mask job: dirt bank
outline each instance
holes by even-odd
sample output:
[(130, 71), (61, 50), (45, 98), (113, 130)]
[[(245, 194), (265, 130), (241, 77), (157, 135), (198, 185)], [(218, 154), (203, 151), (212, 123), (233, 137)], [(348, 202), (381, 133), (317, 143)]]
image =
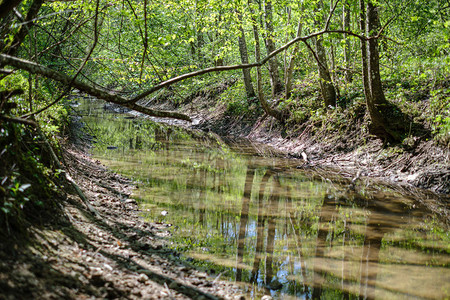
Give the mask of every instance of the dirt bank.
[(385, 183), (428, 190), (441, 195), (450, 195), (450, 149), (439, 145), (432, 139), (412, 135), (404, 144), (387, 144), (363, 131), (368, 125), (368, 116), (364, 117), (365, 109), (359, 112), (363, 117), (345, 121), (347, 130), (342, 131), (330, 121), (320, 126), (329, 128), (325, 131), (317, 127), (317, 123), (309, 122), (302, 124), (289, 124), (283, 128), (276, 120), (261, 113), (252, 112), (242, 115), (233, 115), (227, 112), (226, 104), (218, 100), (217, 95), (210, 96), (206, 92), (189, 98), (189, 102), (175, 107), (166, 101), (150, 105), (162, 109), (176, 109), (193, 117), (193, 123), (183, 122), (184, 126), (188, 126), (214, 132), (223, 136), (230, 135), (243, 137), (272, 146), (281, 151), (287, 156), (299, 160), (299, 165), (307, 167), (329, 167), (342, 170), (344, 175), (351, 178), (372, 178)]
[(66, 198), (60, 202), (64, 215), (58, 223), (40, 228), (30, 227), (28, 239), (11, 248), (4, 244), (0, 253), (0, 299), (178, 299), (234, 299), (240, 295), (239, 289), (231, 283), (220, 280), (220, 274), (210, 274), (195, 269), (178, 258), (179, 254), (166, 247), (169, 225), (149, 223), (140, 218), (137, 203), (129, 197), (134, 187), (128, 179), (112, 172), (77, 148), (67, 145), (65, 149), (65, 159), (70, 175), (82, 190), (99, 215), (92, 214), (74, 191), (67, 191)]
[(367, 137), (364, 142), (360, 141), (352, 141), (350, 136), (337, 139), (333, 136), (326, 136), (322, 135), (312, 136), (308, 133), (308, 127), (293, 133), (287, 138), (282, 137), (282, 130), (277, 128), (270, 130), (270, 124), (259, 124), (259, 126), (252, 129), (247, 138), (271, 145), (295, 159), (299, 159), (299, 165), (309, 167), (328, 167), (341, 170), (343, 174), (352, 178), (372, 178), (386, 183), (429, 190), (438, 194), (450, 195), (450, 153), (449, 149), (437, 146), (433, 141), (420, 141), (412, 148), (401, 145), (391, 145), (387, 146), (380, 140), (373, 137)]

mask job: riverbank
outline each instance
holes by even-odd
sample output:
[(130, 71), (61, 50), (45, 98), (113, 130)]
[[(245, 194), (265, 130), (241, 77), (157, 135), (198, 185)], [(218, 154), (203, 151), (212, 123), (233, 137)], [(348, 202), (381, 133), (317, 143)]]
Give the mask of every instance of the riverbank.
[[(28, 228), (29, 236), (23, 243), (11, 243), (10, 247), (4, 244), (0, 253), (0, 299), (44, 298), (56, 298), (75, 299), (84, 298), (163, 299), (233, 299), (242, 297), (238, 287), (233, 283), (220, 281), (221, 275), (209, 270), (204, 271), (198, 270), (184, 260), (179, 259), (179, 253), (168, 249), (169, 225), (158, 223), (150, 223), (143, 220), (136, 202), (129, 197), (135, 187), (131, 181), (110, 171), (98, 161), (92, 160), (80, 146), (65, 144), (62, 150), (68, 172), (84, 194), (92, 207), (88, 208), (75, 191), (65, 187), (63, 197), (56, 199), (60, 206), (61, 216), (43, 226), (32, 226)], [(351, 159), (345, 160), (333, 151), (328, 156), (319, 153), (327, 148), (313, 148), (319, 145), (326, 145), (325, 140), (320, 143), (293, 137), (283, 137), (282, 129), (273, 121), (263, 115), (252, 121), (226, 118), (225, 111), (215, 110), (215, 114), (208, 114), (208, 104), (202, 101), (203, 108), (192, 106), (188, 108), (196, 119), (194, 126), (209, 131), (226, 132), (234, 136), (245, 136), (273, 146), (298, 161), (298, 168), (326, 170), (319, 167), (328, 165), (350, 180), (357, 177), (356, 189), (365, 187), (364, 177), (377, 178), (374, 174), (360, 173), (368, 171), (360, 165), (354, 171)], [(429, 209), (448, 220), (448, 214), (445, 204), (431, 207), (426, 203)], [(373, 139), (366, 149), (374, 145), (384, 152), (384, 146)], [(336, 162), (348, 164), (338, 168)], [(317, 149), (316, 154), (311, 149)], [(330, 159), (336, 154), (336, 159)]]
[(28, 228), (28, 238), (17, 241), (11, 241), (10, 247), (5, 244), (0, 248), (0, 299), (84, 299), (88, 298), (115, 299), (234, 299), (240, 295), (238, 287), (231, 283), (220, 280), (220, 274), (211, 274), (198, 270), (179, 259), (180, 254), (165, 247), (169, 241), (164, 237), (169, 236), (169, 225), (145, 222), (139, 215), (139, 209), (135, 200), (128, 198), (135, 187), (131, 181), (110, 171), (98, 161), (93, 160), (83, 150), (67, 143), (63, 148), (67, 170), (93, 208), (88, 208), (75, 191), (70, 189), (65, 190), (65, 199), (57, 199), (63, 215), (57, 221), (43, 226), (32, 226)]
[[(299, 160), (299, 167), (330, 167), (342, 171), (342, 175), (351, 178), (369, 178), (388, 184), (398, 185), (407, 188), (418, 188), (442, 195), (450, 195), (450, 149), (429, 138), (429, 132), (410, 132), (410, 136), (402, 143), (390, 144), (371, 135), (367, 131), (369, 124), (364, 105), (357, 105), (320, 117), (325, 119), (311, 119), (302, 123), (289, 122), (284, 128), (274, 119), (263, 113), (256, 104), (250, 104), (245, 114), (231, 114), (229, 104), (220, 100), (220, 94), (227, 90), (227, 84), (218, 87), (218, 92), (203, 92), (192, 95), (183, 103), (174, 105), (162, 97), (148, 105), (154, 108), (182, 111), (193, 118), (193, 123), (179, 122), (175, 124), (214, 132), (222, 136), (242, 137), (271, 146), (282, 152), (288, 157)], [(423, 103), (424, 112), (429, 104)]]

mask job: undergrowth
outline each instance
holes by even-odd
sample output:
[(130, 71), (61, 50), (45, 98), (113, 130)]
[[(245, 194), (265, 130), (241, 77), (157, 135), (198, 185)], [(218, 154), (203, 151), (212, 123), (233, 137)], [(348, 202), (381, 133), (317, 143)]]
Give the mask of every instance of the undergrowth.
[[(36, 121), (38, 128), (30, 125), (26, 125), (4, 119), (0, 120), (0, 174), (0, 236), (6, 240), (18, 240), (26, 235), (28, 227), (32, 224), (37, 225), (52, 221), (60, 217), (60, 206), (57, 202), (62, 198), (61, 189), (60, 171), (56, 166), (48, 147), (53, 147), (58, 153), (58, 142), (56, 136), (61, 134), (60, 130), (66, 125), (67, 113), (63, 105), (56, 105), (31, 119)], [(18, 73), (0, 80), (0, 90), (10, 90), (14, 88), (23, 88), (23, 93), (8, 99), (9, 106), (2, 106), (1, 114), (23, 115), (29, 107), (28, 100), (25, 95), (29, 93), (24, 76)], [(34, 93), (34, 110), (46, 104), (45, 98), (50, 99), (49, 90), (44, 86)]]
[[(421, 61), (411, 60), (409, 65), (400, 66), (391, 73), (385, 75), (383, 82), (385, 95), (388, 101), (400, 111), (407, 116), (410, 124), (403, 124), (406, 129), (403, 135), (404, 139), (403, 144), (409, 144), (411, 138), (428, 140), (432, 139), (439, 145), (450, 148), (450, 76), (450, 66), (438, 59)], [(370, 121), (367, 115), (363, 88), (361, 78), (356, 78), (350, 83), (337, 82), (339, 93), (336, 107), (325, 109), (322, 104), (316, 78), (312, 75), (297, 81), (291, 97), (286, 100), (280, 101), (280, 108), (288, 112), (287, 130), (294, 134), (298, 129), (302, 130), (307, 126), (301, 124), (311, 125), (311, 135), (318, 135), (336, 140), (346, 140), (350, 134), (361, 141), (369, 137), (367, 126)]]
[(59, 170), (55, 168), (47, 149), (45, 149), (43, 140), (38, 136), (36, 131), (21, 124), (9, 123), (4, 123), (0, 132), (0, 144), (4, 146), (0, 157), (3, 162), (0, 167), (1, 180), (0, 189), (0, 235), (7, 236), (13, 236), (17, 234), (24, 234), (29, 224), (42, 224), (55, 218), (55, 213), (59, 208), (57, 202), (61, 197), (59, 189)]

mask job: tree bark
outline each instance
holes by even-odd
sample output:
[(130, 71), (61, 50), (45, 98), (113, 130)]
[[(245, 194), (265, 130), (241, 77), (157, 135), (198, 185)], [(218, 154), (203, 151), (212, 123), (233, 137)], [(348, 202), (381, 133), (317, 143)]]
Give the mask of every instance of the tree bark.
[[(368, 73), (367, 52), (367, 40), (363, 39), (361, 39), (361, 48), (362, 70), (362, 76), (365, 96), (366, 98), (366, 103), (368, 98), (372, 98), (371, 97), (368, 78)], [(363, 34), (364, 35), (366, 31), (365, 26), (366, 28), (366, 21), (365, 4), (364, 0), (360, 0), (360, 26), (361, 34)]]
[[(299, 47), (297, 43), (293, 51), (287, 67), (285, 78), (285, 98), (287, 99), (291, 96), (292, 88), (292, 84), (293, 74), (295, 59), (296, 58)], [(299, 20), (296, 36), (298, 37), (301, 35), (302, 29), (302, 20)]]
[[(344, 46), (345, 47), (344, 52), (344, 63), (345, 69), (344, 74), (345, 82), (348, 83), (352, 82), (352, 75), (350, 70), (351, 52), (349, 36), (348, 34), (344, 34), (345, 43)], [(343, 30), (346, 31), (350, 31), (350, 4), (349, 0), (345, 0), (343, 4)]]
[[(328, 66), (325, 47), (323, 45), (323, 40), (322, 35), (316, 37), (315, 42), (315, 46), (317, 55), (318, 63), (319, 83), (322, 96), (324, 102), (324, 106), (327, 108), (336, 106), (336, 92), (333, 84), (331, 78)], [(324, 6), (321, 3), (320, 6)], [(317, 20), (315, 24), (318, 24)]]
[[(261, 68), (258, 64), (257, 69), (257, 88), (258, 98), (261, 105), (264, 111), (269, 115), (273, 117), (279, 121), (283, 122), (283, 120), (281, 112), (277, 110), (272, 108), (266, 100), (264, 96), (264, 94), (262, 86), (262, 79)], [(255, 22), (254, 21), (253, 30), (255, 42), (255, 57), (256, 61), (260, 61), (260, 46), (259, 35), (257, 27)]]
[[(363, 64), (363, 76), (365, 95), (367, 108), (369, 112), (371, 123), (369, 127), (370, 132), (382, 138), (393, 140), (401, 140), (400, 134), (390, 126), (389, 119), (385, 117), (391, 113), (392, 108), (387, 101), (383, 91), (379, 67), (379, 62), (378, 39), (374, 38), (366, 41), (362, 41), (362, 47), (361, 45)], [(367, 9), (365, 19), (365, 30), (368, 37), (376, 35), (380, 26), (379, 22), (378, 9), (370, 0), (367, 3)], [(364, 8), (364, 0), (360, 0), (361, 15), (363, 18)], [(363, 19), (361, 19), (361, 27), (363, 24)]]
[(321, 36), (318, 36), (315, 41), (316, 50), (318, 59), (319, 59), (320, 63), (318, 63), (319, 81), (321, 92), (325, 107), (327, 108), (330, 106), (334, 107), (336, 104), (336, 92), (333, 84), (331, 78), (330, 73), (328, 67), (325, 49), (322, 42), (323, 40)]
[[(2, 40), (0, 43), (0, 53), (6, 53), (10, 55), (15, 55), (23, 41), (27, 35), (29, 31), (29, 29), (33, 26), (34, 22), (33, 21), (36, 17), (41, 7), (45, 0), (34, 0), (31, 5), (27, 13), (27, 15), (24, 21), (25, 25), (21, 25), (20, 29), (16, 35), (14, 36), (13, 41), (9, 44), (4, 44)], [(1, 68), (1, 63), (0, 66)]]
[[(272, 0), (266, 0), (265, 3), (264, 8), (265, 28), (267, 32), (267, 37), (266, 35), (265, 41), (266, 47), (268, 54), (276, 50), (276, 49), (273, 37), (274, 33), (273, 23), (272, 8)], [(282, 83), (280, 79), (278, 62), (276, 57), (272, 57), (274, 58), (269, 59), (269, 65), (268, 63), (271, 84), (272, 90), (272, 98), (282, 92), (283, 88)]]
[[(238, 38), (239, 50), (242, 64), (248, 64), (249, 61), (248, 56), (247, 43), (246, 45), (245, 32), (242, 23), (242, 17), (241, 13), (238, 12), (238, 16), (240, 23), (239, 27), (240, 33), (239, 37)], [(242, 69), (243, 73), (244, 85), (245, 85), (246, 93), (248, 99), (256, 97), (256, 95), (253, 86), (250, 71), (250, 69)]]
[(33, 74), (39, 74), (62, 83), (67, 86), (71, 86), (77, 89), (100, 99), (126, 107), (143, 113), (150, 116), (179, 119), (182, 120), (191, 121), (191, 117), (180, 113), (165, 111), (154, 110), (139, 105), (134, 102), (131, 102), (127, 99), (105, 90), (100, 89), (92, 84), (84, 82), (80, 80), (41, 65), (29, 61), (3, 54), (0, 54), (0, 65), (7, 65), (27, 71)]
[[(379, 58), (378, 43), (378, 39), (370, 39), (368, 42), (367, 52), (368, 56), (368, 72), (369, 86), (371, 91), (372, 99), (374, 105), (383, 105), (387, 104), (387, 102), (383, 91), (382, 86), (379, 68)], [(367, 35), (372, 36), (376, 34), (379, 27), (379, 21), (377, 8), (373, 4), (370, 0), (369, 0), (367, 4)]]

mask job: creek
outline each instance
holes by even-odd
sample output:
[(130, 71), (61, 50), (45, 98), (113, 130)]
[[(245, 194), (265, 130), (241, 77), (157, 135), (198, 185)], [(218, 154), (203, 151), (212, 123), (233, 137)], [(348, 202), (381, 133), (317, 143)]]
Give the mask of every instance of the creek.
[(359, 180), (355, 190), (349, 187), (351, 181), (325, 169), (297, 169), (301, 161), (285, 158), (271, 148), (244, 140), (232, 140), (205, 133), (154, 122), (104, 110), (102, 102), (85, 101), (77, 108), (88, 128), (96, 137), (92, 155), (113, 170), (136, 181), (138, 186), (133, 196), (139, 203), (143, 217), (149, 221), (166, 224), (171, 234), (170, 245), (188, 263), (203, 269), (209, 274), (240, 283), (250, 299), (258, 299), (268, 294), (277, 299), (376, 299), (442, 299), (450, 296), (450, 239), (447, 219), (428, 208), (441, 200), (432, 194), (422, 193), (406, 193), (366, 180)]

